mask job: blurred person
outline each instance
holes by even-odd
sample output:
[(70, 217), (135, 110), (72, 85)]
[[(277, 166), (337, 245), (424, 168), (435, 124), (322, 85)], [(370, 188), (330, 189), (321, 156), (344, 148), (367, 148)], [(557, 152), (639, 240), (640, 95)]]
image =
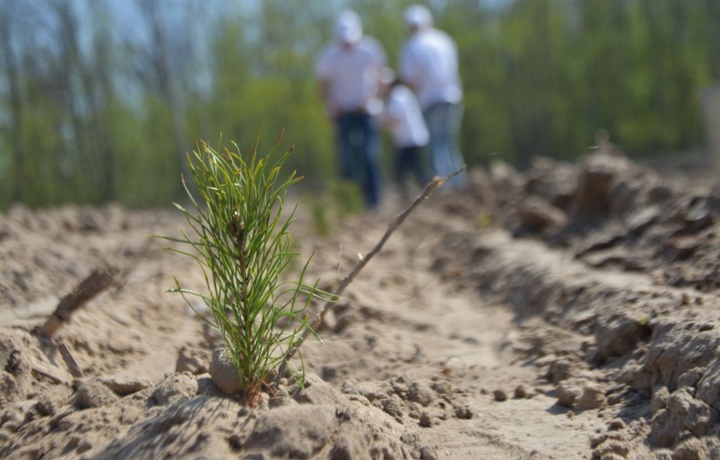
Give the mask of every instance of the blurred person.
[(377, 210), (380, 204), (381, 184), (379, 161), (379, 129), (376, 117), (383, 108), (379, 96), (382, 75), (386, 66), (386, 53), (381, 44), (374, 38), (363, 34), (362, 21), (355, 11), (347, 10), (340, 13), (336, 20), (334, 41), (326, 44), (316, 57), (316, 72), (320, 95), (325, 104), (328, 117), (332, 119), (335, 127), (339, 153), (339, 166), (341, 178), (355, 182), (360, 186), (366, 206), (372, 210)]
[(410, 198), (411, 186), (409, 182), (409, 177), (414, 178), (418, 186), (423, 187), (429, 182), (429, 175), (426, 170), (424, 151), (429, 141), (429, 132), (416, 96), (410, 88), (403, 83), (390, 72), (387, 77), (390, 82), (386, 92), (385, 107), (381, 120), (384, 127), (390, 132), (395, 150), (393, 161), (394, 178), (398, 185), (402, 199), (406, 201)]
[[(421, 5), (412, 5), (404, 12), (404, 21), (409, 35), (401, 51), (399, 72), (401, 80), (409, 85), (416, 91), (430, 134), (430, 160), (434, 174), (443, 177), (449, 175), (464, 166), (464, 160), (459, 148), (459, 137), (463, 111), (463, 92), (459, 71), (457, 45), (448, 34), (434, 27), (432, 14), (429, 9)], [(464, 171), (449, 182), (447, 186), (455, 187), (463, 185), (468, 180)]]

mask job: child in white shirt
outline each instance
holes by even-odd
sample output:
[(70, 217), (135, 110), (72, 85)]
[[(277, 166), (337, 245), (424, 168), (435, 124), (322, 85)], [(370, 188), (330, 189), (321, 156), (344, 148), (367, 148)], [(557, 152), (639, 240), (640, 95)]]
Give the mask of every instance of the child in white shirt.
[(429, 142), (429, 132), (426, 124), (417, 98), (411, 89), (395, 78), (389, 86), (386, 98), (385, 110), (382, 117), (382, 123), (390, 132), (395, 150), (395, 155), (393, 163), (395, 179), (399, 185), (401, 194), (406, 201), (409, 197), (410, 187), (408, 176), (413, 176), (419, 186), (424, 187), (429, 181), (424, 155), (424, 151)]

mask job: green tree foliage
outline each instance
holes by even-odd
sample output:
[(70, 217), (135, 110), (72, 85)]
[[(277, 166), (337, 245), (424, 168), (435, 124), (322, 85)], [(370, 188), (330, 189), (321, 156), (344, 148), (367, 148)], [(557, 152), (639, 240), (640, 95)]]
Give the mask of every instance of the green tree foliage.
[(473, 126), (463, 134), (464, 149), (470, 161), (479, 161), (494, 153), (523, 165), (534, 155), (574, 158), (593, 142), (593, 132), (603, 128), (632, 155), (644, 155), (701, 148), (704, 141), (697, 98), (701, 89), (713, 82), (712, 71), (716, 57), (709, 59), (711, 44), (706, 38), (716, 32), (719, 26), (706, 15), (709, 6), (701, 2), (634, 0), (516, 0), (495, 11), (470, 8), (475, 2), (459, 0), (446, 9), (438, 22), (455, 33), (462, 55), (462, 69), (467, 94), (465, 126)]
[[(395, 68), (405, 35), (401, 14), (411, 1), (341, 0), (330, 2), (267, 0), (262, 2), (111, 0), (5, 0), (0, 3), (0, 209), (17, 200), (35, 207), (69, 202), (98, 203), (113, 200), (133, 206), (161, 205), (183, 196), (177, 186), (185, 153), (192, 150), (195, 139), (235, 139), (249, 143), (257, 134), (284, 131), (299, 152), (288, 161), (305, 179), (302, 185), (315, 193), (329, 189), (336, 173), (334, 133), (317, 96), (314, 69), (315, 54), (332, 36), (333, 19), (341, 8), (352, 7), (362, 15), (366, 31), (384, 44), (391, 66)], [(439, 26), (458, 40), (466, 98), (462, 145), (467, 162), (478, 165), (497, 157), (524, 167), (535, 154), (572, 160), (592, 144), (596, 130), (603, 129), (632, 156), (702, 149), (705, 140), (698, 97), (701, 90), (720, 81), (720, 3), (708, 0), (455, 0), (428, 2)], [(385, 139), (386, 161), (391, 150)]]

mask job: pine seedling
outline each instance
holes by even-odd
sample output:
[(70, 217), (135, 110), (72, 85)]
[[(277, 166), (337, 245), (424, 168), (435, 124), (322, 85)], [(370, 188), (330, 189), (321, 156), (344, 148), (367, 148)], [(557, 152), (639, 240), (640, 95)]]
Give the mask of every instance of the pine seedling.
[[(186, 249), (169, 248), (194, 259), (202, 268), (208, 293), (192, 291), (182, 288), (177, 280), (174, 292), (179, 292), (189, 301), (188, 296), (196, 296), (209, 306), (212, 314), (211, 324), (219, 330), (229, 357), (239, 374), (242, 391), (249, 406), (260, 404), (262, 388), (272, 377), (287, 351), (293, 348), (301, 333), (309, 329), (305, 312), (313, 298), (333, 299), (313, 285), (304, 282), (309, 260), (303, 266), (296, 280), (289, 281), (282, 276), (298, 254), (292, 250), (289, 230), (296, 209), (284, 217), (283, 209), (288, 188), (300, 180), (294, 172), (283, 178), (282, 168), (292, 149), (278, 155), (279, 139), (270, 153), (263, 157), (257, 154), (258, 143), (244, 155), (234, 143), (234, 151), (218, 152), (205, 143), (200, 143), (195, 151), (188, 155), (189, 170), (197, 192), (192, 193), (183, 177), (183, 185), (195, 209), (191, 212), (179, 204), (174, 204), (185, 217), (192, 231), (191, 235), (184, 232), (182, 238), (164, 238), (185, 245)], [(291, 370), (297, 381), (302, 385), (305, 370)]]

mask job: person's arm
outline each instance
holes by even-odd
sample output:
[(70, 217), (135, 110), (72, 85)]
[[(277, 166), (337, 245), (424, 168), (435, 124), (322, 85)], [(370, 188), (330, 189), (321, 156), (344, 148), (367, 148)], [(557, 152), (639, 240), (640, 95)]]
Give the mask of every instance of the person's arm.
[(384, 112), (380, 118), (381, 123), (384, 128), (389, 129), (396, 125), (400, 122), (400, 119), (386, 112)]
[[(372, 73), (377, 81), (373, 82), (376, 86), (375, 92), (367, 92), (364, 96), (362, 107), (370, 108), (372, 104), (377, 102), (377, 100), (385, 91), (383, 78), (388, 69), (387, 64), (387, 59), (385, 51), (379, 41), (372, 37), (365, 36), (361, 45), (365, 51), (369, 53), (373, 68)], [(370, 112), (374, 112), (371, 108)]]
[(381, 117), (381, 122), (383, 126), (387, 129), (391, 129), (395, 125), (396, 125), (400, 122), (400, 118), (398, 114), (398, 109), (396, 95), (391, 92), (386, 102), (385, 109)]
[(327, 59), (327, 48), (321, 51), (316, 60), (315, 65), (316, 84), (319, 97), (325, 106), (326, 114), (329, 118), (333, 118), (337, 115), (337, 111), (332, 102), (331, 93), (331, 82)]
[(323, 102), (326, 108), (326, 115), (330, 118), (335, 118), (340, 115), (341, 111), (337, 105), (332, 99), (331, 94), (331, 83), (326, 80), (319, 79), (317, 84), (319, 96)]
[(417, 90), (416, 77), (416, 62), (411, 50), (409, 49), (409, 45), (406, 44), (401, 53), (398, 77), (403, 84), (413, 90)]

